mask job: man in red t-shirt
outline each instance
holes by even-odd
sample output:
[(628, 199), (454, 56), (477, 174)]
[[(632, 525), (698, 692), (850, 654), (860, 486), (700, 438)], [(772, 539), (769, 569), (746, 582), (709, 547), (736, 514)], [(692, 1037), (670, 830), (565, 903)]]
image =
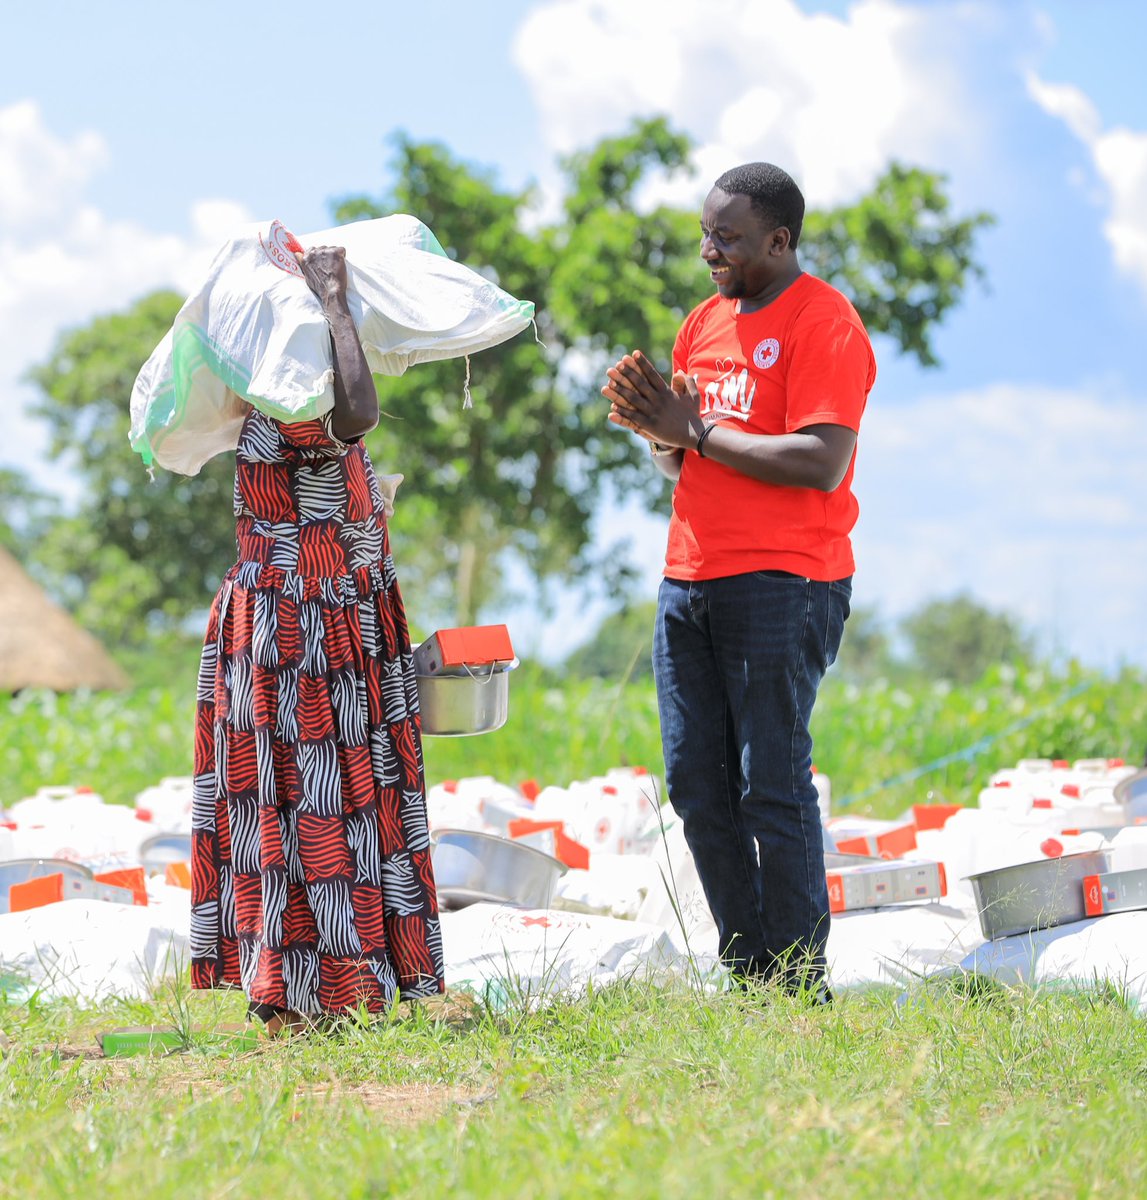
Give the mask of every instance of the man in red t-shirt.
[(810, 719), (820, 681), (836, 656), (848, 611), (854, 565), (849, 535), (859, 510), (851, 491), (857, 432), (876, 369), (869, 339), (853, 306), (834, 288), (800, 270), (796, 253), (804, 212), (804, 198), (788, 174), (769, 163), (753, 163), (731, 170), (718, 179), (703, 205), (700, 252), (718, 292), (687, 316), (674, 345), (672, 379), (667, 383), (641, 350), (625, 356), (609, 372), (603, 393), (611, 402), (610, 420), (647, 438), (655, 464), (676, 483), (654, 641), (654, 659), (669, 798), (678, 812), (717, 926), (722, 959), (739, 980), (770, 980), (827, 1001), (824, 952), (829, 923), (822, 832), (811, 766)]

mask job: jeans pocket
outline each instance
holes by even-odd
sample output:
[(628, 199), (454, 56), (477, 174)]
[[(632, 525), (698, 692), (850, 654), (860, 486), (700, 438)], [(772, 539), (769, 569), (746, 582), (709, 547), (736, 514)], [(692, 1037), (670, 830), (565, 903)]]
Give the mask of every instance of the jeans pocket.
[(804, 585), (812, 581), (807, 577), (777, 569), (767, 569), (750, 572), (751, 577), (755, 578), (800, 584)]
[(825, 643), (824, 648), (826, 665), (830, 666), (835, 662), (843, 636), (844, 626), (850, 613), (851, 579), (829, 582), (828, 589), (827, 618), (825, 622)]

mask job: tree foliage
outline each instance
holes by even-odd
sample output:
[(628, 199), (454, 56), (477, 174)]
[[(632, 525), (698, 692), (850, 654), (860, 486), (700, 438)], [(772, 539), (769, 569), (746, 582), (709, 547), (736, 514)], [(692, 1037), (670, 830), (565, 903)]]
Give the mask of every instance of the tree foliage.
[[(841, 650), (832, 674), (849, 683), (864, 684), (883, 678), (906, 684), (923, 679), (964, 685), (978, 682), (989, 670), (1003, 666), (1018, 667), (1032, 664), (1035, 641), (1019, 620), (1008, 613), (991, 610), (964, 593), (950, 598), (928, 600), (890, 627), (873, 606), (855, 606), (846, 624)], [(591, 637), (568, 656), (564, 667), (569, 674), (614, 679), (623, 677), (636, 656), (632, 675), (651, 674), (651, 646), (656, 604), (625, 606), (605, 617)]]
[(4, 516), (0, 523), (0, 544), (21, 561), (30, 560), (37, 546), (45, 535), (58, 511), (58, 503), (55, 497), (46, 494), (36, 487), (18, 470), (11, 468), (0, 468), (0, 511)]
[(988, 668), (1002, 664), (1016, 665), (1030, 660), (1034, 649), (1033, 639), (1014, 616), (989, 609), (965, 593), (950, 598), (932, 600), (902, 620), (901, 627), (909, 645), (910, 661), (926, 676), (962, 684), (976, 682)]
[(900, 665), (895, 661), (892, 638), (876, 607), (872, 605), (853, 605), (846, 624), (836, 667), (837, 672), (850, 681), (860, 683), (899, 673)]
[(50, 524), (34, 553), (41, 571), (83, 624), (116, 644), (143, 641), (158, 622), (174, 623), (208, 602), (220, 576), (234, 556), (233, 464), (218, 458), (192, 479), (158, 471), (152, 481), (127, 443), (127, 407), (136, 374), (171, 324), (182, 299), (172, 291), (150, 294), (123, 313), (101, 317), (62, 336), (48, 362), (30, 373), (41, 392), (35, 411), (48, 424), (51, 456), (84, 483), (78, 510)]
[[(391, 188), (383, 195), (346, 197), (334, 209), (340, 223), (405, 210), (427, 223), (450, 254), (537, 306), (537, 339), (524, 334), (473, 359), (419, 365), (400, 378), (378, 379), (383, 421), (367, 443), (379, 469), (406, 474), (391, 532), (413, 620), (426, 626), (435, 619), (472, 622), (498, 598), (507, 574), (595, 587), (599, 594), (622, 595), (632, 570), (617, 547), (594, 550), (592, 520), (604, 500), (637, 494), (649, 505), (663, 502), (667, 486), (649, 467), (637, 441), (609, 426), (599, 391), (604, 366), (624, 350), (640, 346), (666, 367), (679, 321), (712, 290), (697, 254), (697, 212), (640, 203), (659, 175), (689, 169), (691, 143), (662, 120), (652, 118), (561, 161), (563, 204), (551, 221), (539, 221), (533, 189), (504, 190), (490, 171), (458, 160), (443, 145), (396, 139)], [(42, 391), (38, 411), (51, 429), (53, 454), (84, 482), (84, 498), (75, 514), (56, 523), (38, 546), (39, 561), (88, 625), (120, 640), (204, 606), (232, 555), (231, 462), (216, 459), (191, 479), (159, 473), (151, 483), (126, 444), (127, 404), (135, 374), (171, 322), (180, 297), (165, 291), (65, 335), (33, 377)], [(925, 363), (934, 361), (929, 334), (980, 270), (973, 257), (975, 233), (988, 217), (951, 218), (942, 176), (894, 165), (857, 205), (808, 215), (802, 247), (805, 263), (849, 293), (872, 331), (885, 333)], [(461, 405), (468, 374), (473, 409)]]
[(570, 655), (566, 662), (566, 671), (573, 676), (609, 679), (639, 679), (652, 677), (652, 641), (657, 602), (647, 602), (624, 607), (603, 620), (593, 635)]
[(951, 217), (944, 176), (892, 162), (870, 192), (853, 205), (807, 214), (799, 251), (807, 267), (849, 295), (869, 330), (891, 335), (901, 349), (926, 366), (938, 366), (931, 335), (935, 327), (964, 294), (969, 278), (983, 278), (984, 273), (974, 256), (976, 231), (993, 223), (994, 218), (983, 211), (959, 220)]

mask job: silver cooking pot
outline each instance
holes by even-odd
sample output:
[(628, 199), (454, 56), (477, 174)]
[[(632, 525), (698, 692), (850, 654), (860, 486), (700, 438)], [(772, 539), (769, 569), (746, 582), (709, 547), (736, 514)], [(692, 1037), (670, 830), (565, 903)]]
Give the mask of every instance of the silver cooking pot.
[(4, 861), (0, 861), (0, 913), (8, 913), (10, 909), (10, 901), (9, 890), (12, 885), (25, 883), (35, 879), (57, 874), (61, 874), (68, 878), (91, 880), (94, 874), (87, 866), (67, 860), (50, 858), (25, 858)]
[(1129, 822), (1141, 817), (1147, 818), (1147, 768), (1120, 780), (1114, 787), (1114, 798), (1126, 808)]
[(416, 676), (422, 734), (435, 736), (464, 736), (494, 731), (504, 725), (508, 717), (509, 697), (509, 674), (518, 664), (516, 657), (510, 663), (498, 666), (463, 667), (440, 673)]
[(1104, 850), (1094, 850), (1056, 858), (1017, 864), (969, 876), (978, 910), (981, 929), (985, 938), (991, 940), (1086, 919), (1082, 880), (1087, 876), (1110, 871), (1110, 853)]
[(544, 852), (507, 838), (470, 830), (440, 829), (431, 834), (432, 856), (439, 906), (449, 911), (481, 901), (531, 908), (547, 908), (551, 903), (556, 882), (567, 870), (566, 865)]

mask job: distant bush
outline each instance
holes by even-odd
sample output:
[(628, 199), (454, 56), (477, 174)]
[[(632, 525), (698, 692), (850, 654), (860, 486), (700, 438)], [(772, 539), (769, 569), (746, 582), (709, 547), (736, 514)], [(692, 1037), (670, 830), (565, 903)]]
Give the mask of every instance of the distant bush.
[(567, 658), (564, 665), (568, 674), (580, 678), (621, 679), (627, 677), (634, 680), (652, 679), (652, 639), (657, 603), (649, 602), (623, 608), (603, 620), (594, 635)]

